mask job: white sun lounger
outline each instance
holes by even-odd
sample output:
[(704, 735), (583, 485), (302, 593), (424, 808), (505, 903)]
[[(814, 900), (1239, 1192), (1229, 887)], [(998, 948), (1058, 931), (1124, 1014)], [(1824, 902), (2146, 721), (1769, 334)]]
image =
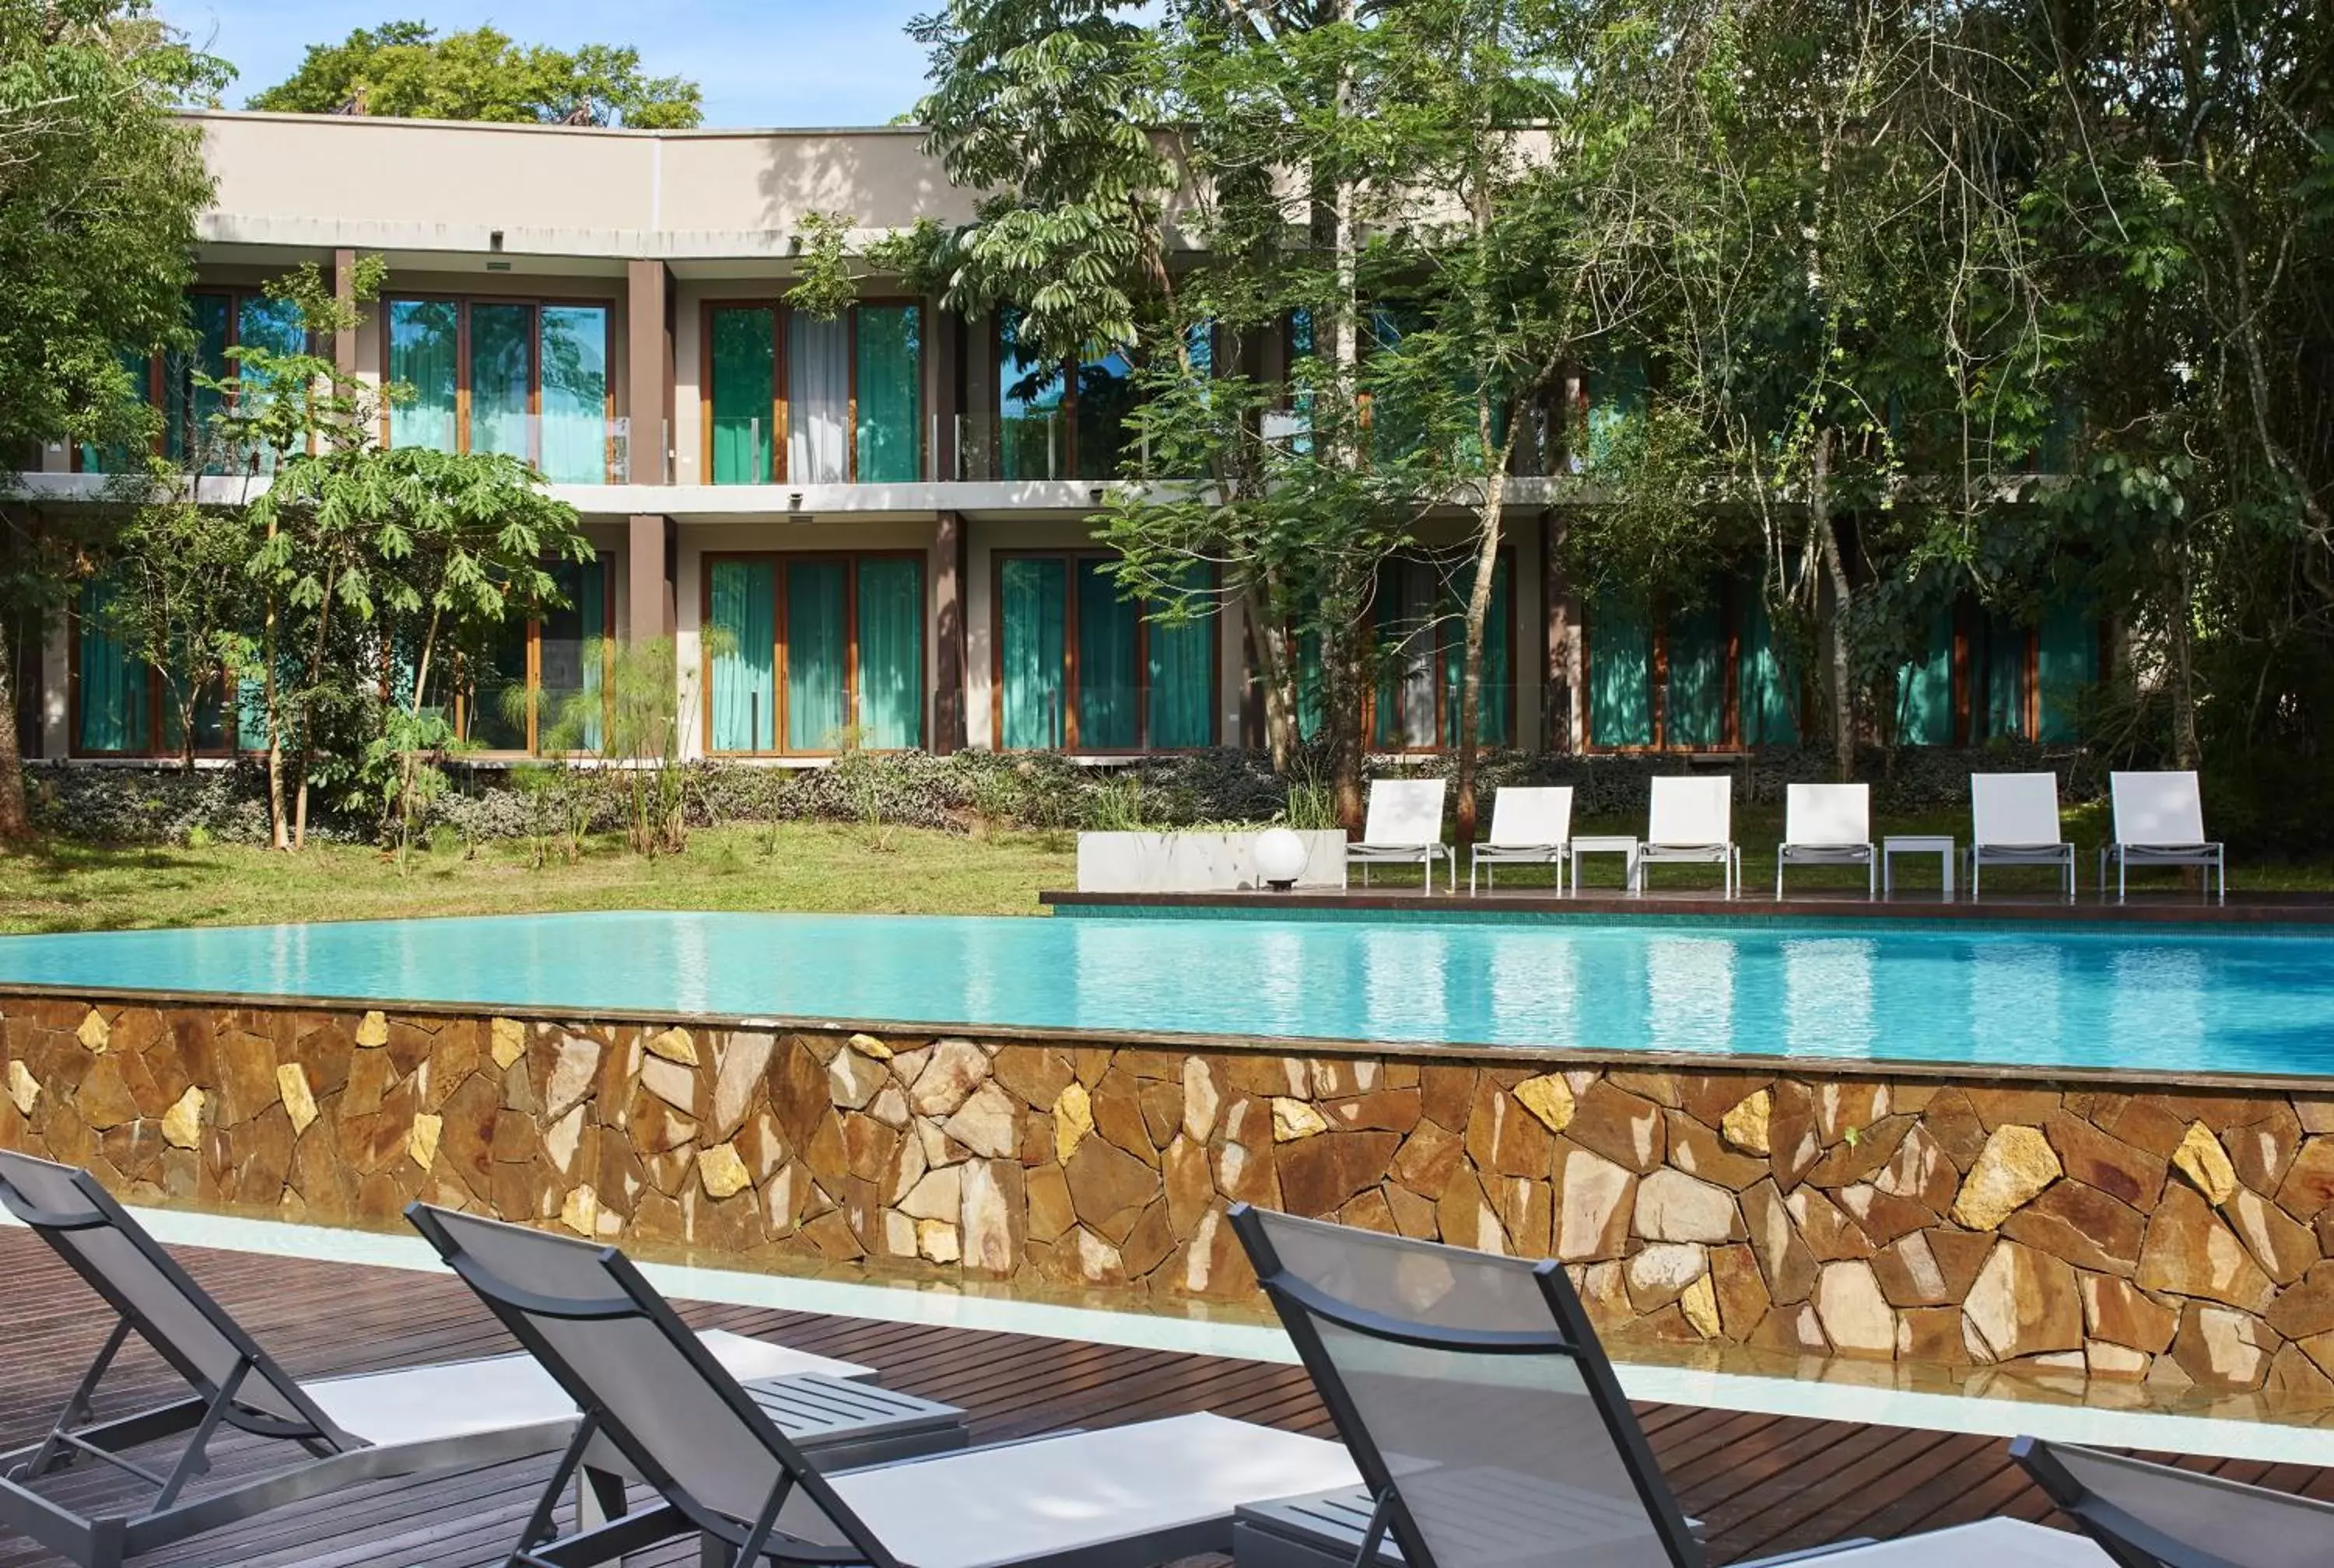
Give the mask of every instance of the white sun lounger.
[[(1242, 1504), (1355, 1485), (1360, 1476), (1342, 1445), (1211, 1415), (1189, 1415), (1099, 1431), (1062, 1434), (842, 1474), (824, 1475), (699, 1344), (621, 1251), (415, 1204), (406, 1211), (417, 1227), (584, 1410), (583, 1421), (508, 1562), (527, 1568), (603, 1562), (677, 1539), (698, 1537), (704, 1560), (747, 1567), (764, 1559), (862, 1563), (867, 1568), (995, 1568), (1034, 1563), (1052, 1568), (1126, 1568), (1230, 1549), (1234, 1511)], [(630, 1473), (659, 1492), (659, 1505), (556, 1539), (555, 1519), (565, 1482), (595, 1443), (612, 1447)]]
[(2066, 842), (2060, 822), (2056, 774), (2047, 773), (1971, 774), (1972, 842), (1969, 852), (1971, 898), (1980, 897), (1982, 870), (1985, 865), (2055, 867), (2062, 870), (2066, 899), (2070, 902), (2076, 898), (2076, 868), (2074, 845)]
[(1370, 864), (1418, 863), (1423, 866), (1423, 892), (1432, 893), (1435, 861), (1447, 863), (1451, 885), (1455, 891), (1455, 860), (1442, 837), (1442, 813), (1446, 785), (1443, 780), (1372, 780), (1362, 842), (1346, 845), (1347, 863), (1362, 866), (1365, 886)]
[(2225, 903), (2226, 885), (2224, 845), (2205, 838), (2198, 776), (2194, 771), (2111, 772), (2110, 782), (2113, 814), (2112, 842), (2099, 851), (2099, 882), (2104, 897), (2107, 866), (2112, 859), (2117, 871), (2117, 898), (2125, 899), (2127, 876), (2131, 866), (2200, 866), (2213, 872), (2218, 900)]
[(1570, 823), (1574, 791), (1569, 787), (1509, 787), (1497, 791), (1489, 837), (1471, 850), (1469, 891), (1475, 892), (1477, 867), (1482, 869), (1486, 888), (1494, 886), (1494, 868), (1500, 863), (1517, 864), (1547, 863), (1555, 867), (1555, 890), (1560, 893), (1571, 837)]
[(1867, 898), (1876, 897), (1877, 861), (1869, 826), (1869, 786), (1862, 784), (1791, 784), (1787, 786), (1786, 837), (1778, 849), (1775, 897), (1782, 899), (1785, 868), (1793, 865), (1861, 865), (1867, 870)]
[(1644, 889), (1647, 866), (1661, 863), (1717, 864), (1722, 867), (1726, 897), (1735, 897), (1740, 879), (1740, 852), (1731, 834), (1731, 775), (1658, 776), (1652, 780), (1648, 835), (1638, 854), (1638, 891)]
[[(294, 1380), (83, 1169), (0, 1150), (0, 1203), (51, 1246), (118, 1315), (116, 1324), (44, 1439), (0, 1457), (0, 1523), (86, 1568), (105, 1568), (238, 1521), (369, 1481), (477, 1467), (562, 1450), (576, 1429), (577, 1407), (529, 1356), (512, 1355), (323, 1380)], [(186, 1397), (132, 1413), (92, 1420), (91, 1397), (133, 1332), (189, 1386)], [(702, 1354), (739, 1380), (804, 1377), (872, 1379), (870, 1369), (717, 1331), (698, 1338)], [(77, 1513), (70, 1479), (63, 1495), (34, 1483), (99, 1464), (123, 1470), (155, 1489), (140, 1511)], [(224, 1431), (285, 1442), (294, 1451), (288, 1463), (216, 1486), (198, 1485), (209, 1468), (209, 1444)], [(187, 1443), (174, 1459), (129, 1459), (129, 1452), (181, 1437)], [(962, 1442), (960, 1412), (955, 1436), (891, 1449), (915, 1453)], [(901, 1397), (928, 1428), (931, 1405)], [(868, 1404), (883, 1404), (882, 1390), (867, 1390)], [(146, 1467), (169, 1462), (168, 1475)]]

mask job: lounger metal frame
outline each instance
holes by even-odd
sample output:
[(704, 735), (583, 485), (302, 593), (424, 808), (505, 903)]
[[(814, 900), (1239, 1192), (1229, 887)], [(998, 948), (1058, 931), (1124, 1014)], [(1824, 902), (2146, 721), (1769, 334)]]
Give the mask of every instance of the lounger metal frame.
[(2118, 843), (2102, 845), (2098, 852), (2098, 877), (2101, 899), (2106, 897), (2107, 870), (2111, 861), (2116, 870), (2115, 897), (2118, 902), (2127, 901), (2127, 871), (2135, 865), (2142, 868), (2201, 866), (2213, 873), (2207, 883), (2207, 890), (2213, 892), (2217, 901), (2225, 904), (2227, 888), (2224, 845), (2217, 842), (2189, 845), (2148, 845)]
[[(437, 1471), (479, 1467), (556, 1450), (567, 1437), (567, 1427), (538, 1424), (408, 1444), (373, 1446), (341, 1429), (86, 1171), (60, 1166), (86, 1207), (63, 1212), (35, 1206), (0, 1172), (0, 1205), (43, 1236), (115, 1313), (118, 1321), (40, 1444), (0, 1455), (0, 1523), (86, 1568), (111, 1568), (149, 1552), (288, 1505), (363, 1483)], [(236, 1355), (233, 1369), (216, 1383), (167, 1331), (141, 1312), (122, 1289), (55, 1236), (101, 1228), (113, 1230), (163, 1277)], [(190, 1397), (103, 1422), (92, 1422), (92, 1397), (133, 1331), (190, 1385)], [(140, 1513), (84, 1515), (33, 1490), (31, 1484), (84, 1460), (105, 1464), (151, 1486), (155, 1496)], [(216, 1492), (188, 1499), (185, 1488), (208, 1469), (208, 1446), (223, 1429), (294, 1445), (306, 1462)], [(127, 1450), (182, 1435), (188, 1440), (167, 1475), (128, 1457)], [(247, 1385), (264, 1386), (294, 1413), (294, 1419), (271, 1415), (238, 1399)]]
[[(1408, 1568), (1468, 1568), (1436, 1559), (1401, 1497), (1386, 1457), (1377, 1445), (1315, 1323), (1316, 1318), (1354, 1332), (1398, 1344), (1480, 1355), (1560, 1355), (1572, 1361), (1608, 1437), (1615, 1447), (1658, 1539), (1677, 1568), (1703, 1568), (1707, 1558), (1667, 1483), (1583, 1306), (1558, 1261), (1542, 1261), (1531, 1270), (1553, 1319), (1550, 1331), (1469, 1330), (1426, 1324), (1364, 1309), (1329, 1295), (1282, 1266), (1259, 1212), (1245, 1203), (1233, 1206), (1228, 1217), (1365, 1481), (1373, 1505), (1367, 1530), (1349, 1560), (1359, 1568), (1378, 1568), (1390, 1560), (1381, 1548), (1390, 1537)], [(1741, 1568), (1779, 1568), (1871, 1544), (1866, 1537), (1770, 1557)]]
[(2060, 1510), (2070, 1516), (2118, 1568), (2245, 1568), (2242, 1564), (2168, 1536), (2096, 1494), (2061, 1463), (2049, 1443), (2028, 1435), (2014, 1439), (2009, 1452)]

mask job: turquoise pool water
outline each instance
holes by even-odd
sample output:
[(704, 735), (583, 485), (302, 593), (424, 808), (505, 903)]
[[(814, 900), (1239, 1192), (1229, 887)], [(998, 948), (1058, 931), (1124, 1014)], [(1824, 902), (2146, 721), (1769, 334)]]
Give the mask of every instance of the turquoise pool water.
[(297, 996), (956, 1024), (1559, 1047), (1775, 1053), (1814, 1056), (2334, 1076), (2334, 935), (1828, 922), (1383, 919), (941, 918), (626, 912), (0, 938), (0, 982)]

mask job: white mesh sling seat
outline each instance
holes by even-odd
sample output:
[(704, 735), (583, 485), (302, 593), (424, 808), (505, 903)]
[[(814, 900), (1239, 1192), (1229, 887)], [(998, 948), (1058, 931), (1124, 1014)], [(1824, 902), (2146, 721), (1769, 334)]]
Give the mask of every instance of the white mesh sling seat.
[(1776, 899), (1782, 898), (1785, 868), (1795, 865), (1862, 865), (1867, 871), (1867, 899), (1877, 896), (1877, 858), (1870, 833), (1869, 786), (1862, 784), (1791, 784), (1787, 785), (1785, 836), (1777, 851)]
[(1470, 892), (1475, 891), (1477, 870), (1482, 870), (1486, 887), (1491, 884), (1497, 864), (1549, 864), (1555, 868), (1556, 891), (1562, 892), (1564, 866), (1569, 851), (1573, 791), (1570, 787), (1509, 787), (1497, 791), (1489, 838), (1474, 846), (1471, 857)]
[[(1505, 1258), (1236, 1206), (1231, 1223), (1364, 1479), (1344, 1517), (1363, 1520), (1359, 1539), (1318, 1525), (1328, 1510), (1260, 1505), (1243, 1510), (1234, 1536), (1237, 1568), (1312, 1568), (1400, 1561), (1411, 1568), (1701, 1568), (1705, 1561), (1560, 1265)], [(1765, 1561), (1769, 1564), (1813, 1559), (1859, 1568), (2109, 1568), (2096, 1547), (2078, 1535), (2001, 1519), (1888, 1543), (1850, 1543)]]
[(1455, 861), (1442, 834), (1445, 781), (1379, 779), (1371, 781), (1363, 841), (1346, 845), (1347, 863), (1363, 867), (1365, 886), (1371, 864), (1417, 863), (1423, 867), (1423, 892), (1432, 893), (1435, 863), (1440, 860), (1448, 866), (1451, 883), (1455, 890)]
[(1648, 832), (1638, 856), (1638, 879), (1642, 890), (1647, 865), (1662, 863), (1703, 863), (1722, 866), (1726, 896), (1733, 898), (1740, 881), (1740, 853), (1731, 833), (1731, 776), (1728, 775), (1656, 776), (1652, 780)]
[[(478, 1467), (562, 1449), (575, 1428), (576, 1407), (533, 1361), (519, 1354), (324, 1380), (294, 1380), (83, 1169), (0, 1150), (0, 1204), (42, 1237), (114, 1312), (119, 1320), (41, 1443), (0, 1456), (0, 1525), (86, 1568), (104, 1568), (255, 1515), (371, 1481)], [(185, 1397), (128, 1415), (92, 1420), (92, 1397), (133, 1333), (188, 1386)], [(708, 1335), (704, 1351), (748, 1379), (821, 1374), (831, 1380), (866, 1377), (867, 1369), (729, 1334)], [(205, 1486), (216, 1443), (233, 1435), (285, 1445), (285, 1463), (256, 1474), (238, 1461), (231, 1481)], [(136, 1506), (85, 1513), (92, 1490), (72, 1477), (101, 1464), (135, 1483)], [(132, 1457), (148, 1446), (185, 1438), (178, 1455)]]
[(2320, 1568), (2334, 1558), (2334, 1504), (2098, 1450), (2021, 1437), (2010, 1450), (2063, 1513), (2094, 1539), (2117, 1568)]
[[(621, 1251), (414, 1204), (406, 1212), (420, 1231), (581, 1407), (584, 1419), (508, 1562), (522, 1568), (571, 1568), (694, 1536), (706, 1563), (984, 1568), (1041, 1563), (1058, 1568), (1133, 1568), (1230, 1547), (1233, 1509), (1241, 1503), (1354, 1484), (1355, 1469), (1340, 1444), (1204, 1414), (1056, 1436), (824, 1476), (706, 1351)], [(554, 1515), (566, 1480), (593, 1445), (605, 1443), (660, 1496), (656, 1505), (559, 1538)]]
[(1969, 851), (1971, 897), (1980, 896), (1982, 871), (1987, 865), (2053, 867), (2062, 871), (2065, 899), (2071, 903), (2076, 896), (2075, 847), (2065, 839), (2060, 822), (2056, 774), (2045, 773), (1971, 774), (1972, 842)]
[(2219, 901), (2225, 902), (2226, 880), (2224, 844), (2205, 838), (2198, 776), (2194, 771), (2111, 772), (2112, 841), (2099, 851), (2099, 881), (2104, 895), (2108, 863), (2114, 862), (2117, 900), (2125, 898), (2127, 871), (2133, 867), (2200, 866), (2213, 873), (2213, 883)]

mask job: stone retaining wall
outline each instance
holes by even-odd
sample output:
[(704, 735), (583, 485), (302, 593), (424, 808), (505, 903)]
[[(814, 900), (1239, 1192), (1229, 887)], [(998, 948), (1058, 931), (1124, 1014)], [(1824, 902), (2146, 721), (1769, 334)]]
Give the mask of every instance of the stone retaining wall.
[(810, 1259), (919, 1274), (1225, 1298), (1254, 1290), (1222, 1211), (1239, 1199), (1418, 1236), (1564, 1260), (1602, 1326), (1670, 1338), (1953, 1365), (1994, 1364), (2268, 1392), (2288, 1406), (2334, 1403), (2334, 1093), (2185, 1091), (2127, 1081), (1969, 1081), (1797, 1065), (1786, 1072), (1681, 1071), (1567, 1057), (1565, 1069), (1480, 1060), (925, 1039), (709, 1027), (0, 996), (0, 1144), (89, 1166), (131, 1201), (384, 1227), (415, 1197), (712, 1263), (754, 1268)]

